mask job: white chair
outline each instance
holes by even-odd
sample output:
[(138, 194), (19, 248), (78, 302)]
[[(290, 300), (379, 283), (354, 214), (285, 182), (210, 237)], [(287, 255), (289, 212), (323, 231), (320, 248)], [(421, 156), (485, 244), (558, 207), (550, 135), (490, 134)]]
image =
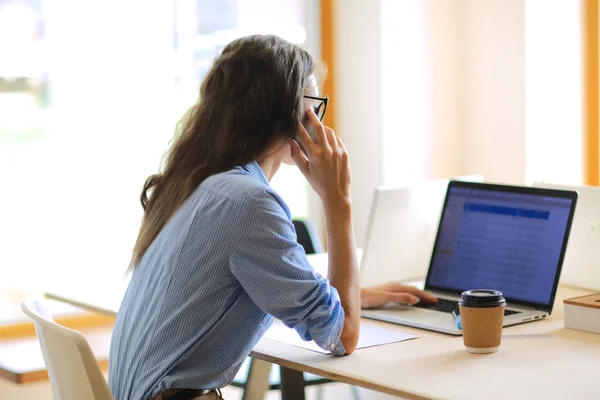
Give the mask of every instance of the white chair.
[(89, 345), (85, 338), (78, 332), (60, 325), (55, 322), (51, 314), (44, 308), (41, 300), (37, 299), (23, 301), (21, 309), (33, 320), (48, 373), (55, 400), (114, 400), (106, 381), (100, 369)]

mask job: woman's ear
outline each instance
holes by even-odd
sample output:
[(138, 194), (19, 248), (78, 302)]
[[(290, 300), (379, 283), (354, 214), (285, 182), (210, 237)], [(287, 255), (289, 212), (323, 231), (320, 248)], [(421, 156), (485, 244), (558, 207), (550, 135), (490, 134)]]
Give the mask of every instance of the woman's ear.
[(296, 164), (291, 152), (291, 142), (289, 139), (282, 150), (283, 154), (281, 159), (283, 163), (290, 165), (294, 165), (295, 166)]

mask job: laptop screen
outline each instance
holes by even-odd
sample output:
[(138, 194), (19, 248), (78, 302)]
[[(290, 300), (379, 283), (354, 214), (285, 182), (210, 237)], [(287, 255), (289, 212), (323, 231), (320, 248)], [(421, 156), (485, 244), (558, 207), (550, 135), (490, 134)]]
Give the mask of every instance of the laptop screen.
[(566, 244), (577, 193), (521, 188), (513, 188), (506, 186), (467, 184), (449, 185), (449, 187), (427, 280), (427, 286), (454, 291), (461, 291), (471, 289), (499, 289), (508, 300), (543, 305), (548, 305), (553, 299)]

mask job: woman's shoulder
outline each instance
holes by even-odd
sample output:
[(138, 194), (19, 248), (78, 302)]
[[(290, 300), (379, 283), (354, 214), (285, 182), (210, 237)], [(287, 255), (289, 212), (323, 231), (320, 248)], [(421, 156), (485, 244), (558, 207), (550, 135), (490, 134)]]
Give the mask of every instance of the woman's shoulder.
[(235, 203), (238, 208), (255, 210), (255, 212), (261, 209), (269, 209), (273, 211), (283, 212), (286, 216), (290, 214), (289, 208), (285, 202), (273, 188), (269, 184), (239, 168), (234, 169), (214, 175), (209, 178), (201, 185), (207, 190), (229, 199)]
[(213, 175), (205, 180), (202, 184), (201, 187), (229, 198), (233, 200), (242, 200), (248, 197), (263, 196), (269, 197), (274, 192), (268, 183), (263, 182), (255, 177), (247, 173), (243, 169), (233, 168), (233, 169)]

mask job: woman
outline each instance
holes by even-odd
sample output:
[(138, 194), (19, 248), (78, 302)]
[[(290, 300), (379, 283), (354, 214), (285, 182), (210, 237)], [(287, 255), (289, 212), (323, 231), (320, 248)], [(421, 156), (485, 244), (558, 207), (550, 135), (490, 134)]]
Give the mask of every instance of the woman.
[[(313, 60), (307, 52), (275, 36), (249, 36), (230, 43), (216, 60), (201, 87), (200, 100), (182, 120), (181, 131), (169, 152), (162, 172), (147, 179), (141, 198), (145, 213), (131, 262), (132, 279), (118, 314), (111, 345), (109, 383), (116, 400), (217, 398), (213, 391), (230, 383), (241, 364), (276, 317), (295, 329), (300, 335), (339, 356), (352, 353), (357, 346), (361, 301), (363, 307), (373, 307), (393, 301), (410, 303), (434, 298), (413, 288), (393, 284), (360, 291), (351, 216), (350, 184), (351, 176), (347, 153), (343, 143), (331, 129), (322, 125), (313, 107), (321, 111)], [(288, 207), (269, 184), (282, 162), (295, 163), (321, 198), (324, 208), (329, 256), (328, 280), (314, 272), (296, 238)], [(314, 142), (302, 124), (303, 119), (315, 134)]]

